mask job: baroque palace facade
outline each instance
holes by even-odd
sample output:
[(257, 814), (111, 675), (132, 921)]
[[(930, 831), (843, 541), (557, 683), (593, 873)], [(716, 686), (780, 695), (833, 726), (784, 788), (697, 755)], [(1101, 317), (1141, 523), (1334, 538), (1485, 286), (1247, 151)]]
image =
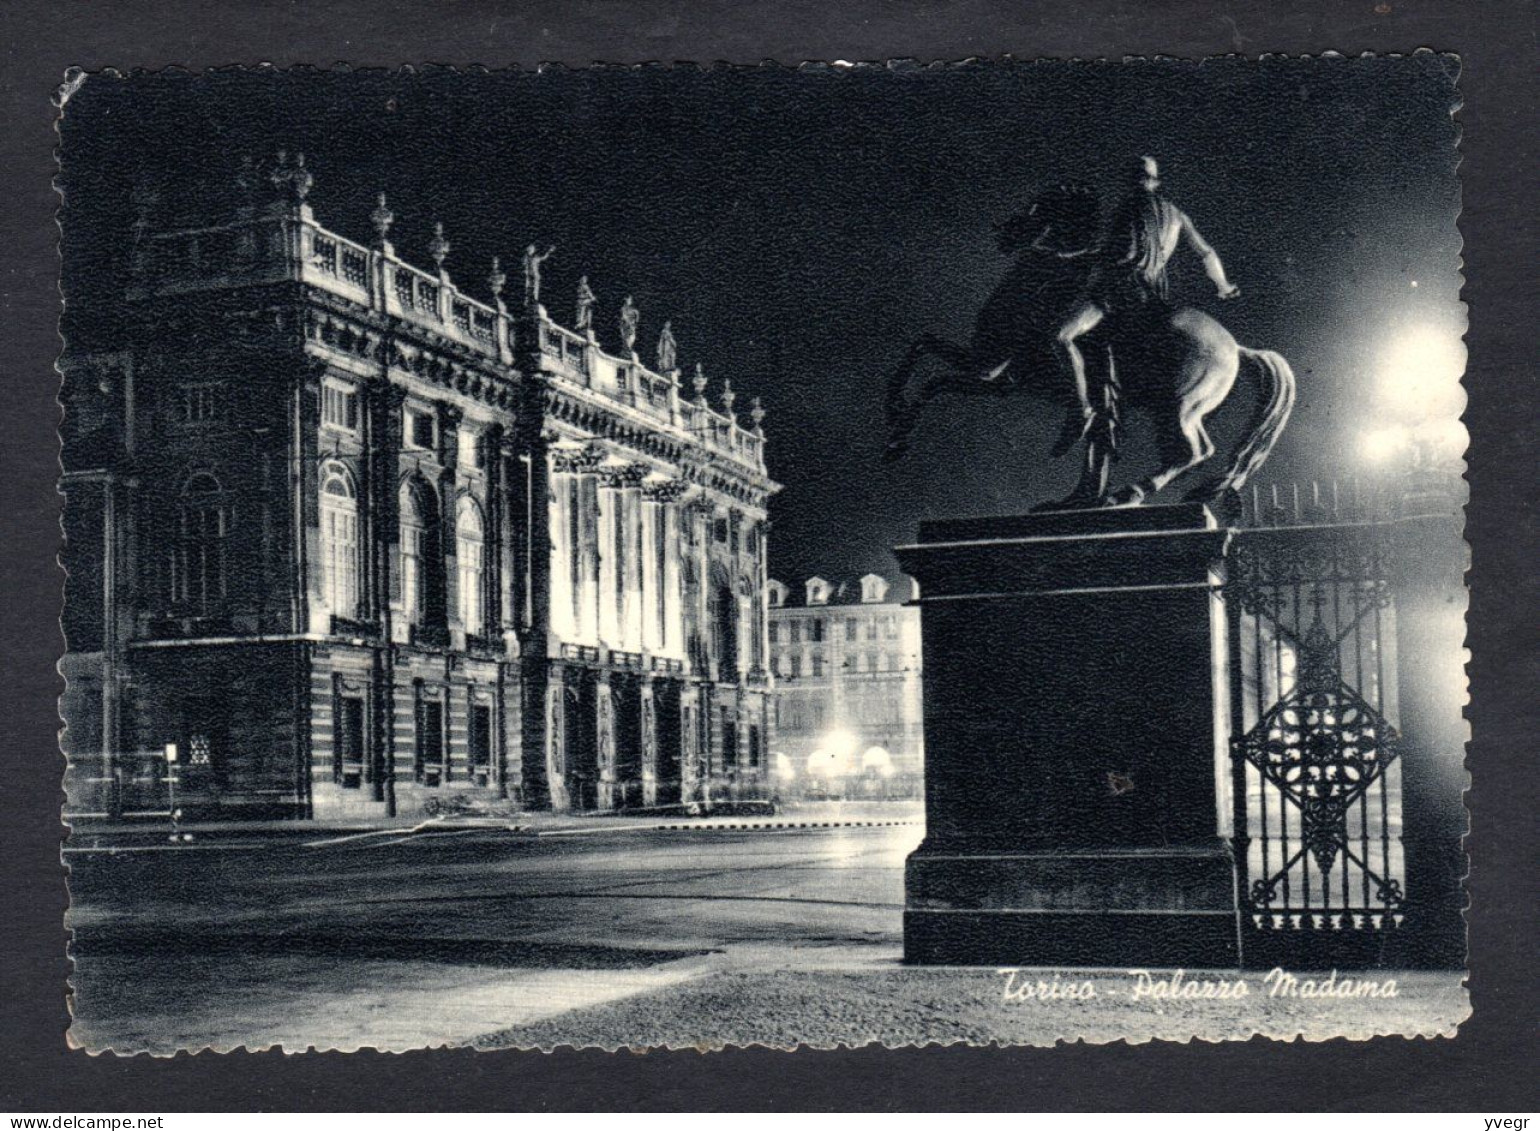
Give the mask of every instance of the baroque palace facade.
[(381, 196), (368, 246), (319, 227), (306, 200), (312, 182), (302, 160), (281, 158), (265, 177), (246, 177), (230, 214), (158, 225), (142, 215), (119, 298), (66, 324), (64, 450), (67, 688), (62, 704), (71, 809), (117, 816), (179, 808), (184, 815), (323, 816), (409, 813), (483, 803), (575, 811), (718, 803), (765, 795), (771, 721), (767, 651), (766, 503), (777, 487), (765, 474), (760, 408), (740, 422), (729, 386), (713, 409), (699, 367), (686, 393), (667, 327), (652, 369), (635, 354), (637, 312), (627, 300), (618, 353), (603, 351), (592, 328), (592, 293), (581, 285), (576, 333), (555, 323), (540, 303), (540, 257), (526, 254), (523, 302), (504, 304), (505, 277), (494, 260), (485, 303), (461, 291), (443, 267), (451, 247), (437, 227), (425, 271), (399, 258), (388, 237), (394, 219)]

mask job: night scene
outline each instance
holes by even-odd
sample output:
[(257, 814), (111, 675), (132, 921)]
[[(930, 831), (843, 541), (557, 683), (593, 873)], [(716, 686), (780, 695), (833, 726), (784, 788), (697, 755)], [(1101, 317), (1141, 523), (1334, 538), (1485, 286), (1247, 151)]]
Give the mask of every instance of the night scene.
[(94, 1052), (837, 1045), (1446, 1035), (1464, 1019), (1464, 450), (1456, 60), (1426, 52), (1375, 58), (481, 70), (242, 70), (72, 75), (60, 111), (63, 728), (73, 1044)]

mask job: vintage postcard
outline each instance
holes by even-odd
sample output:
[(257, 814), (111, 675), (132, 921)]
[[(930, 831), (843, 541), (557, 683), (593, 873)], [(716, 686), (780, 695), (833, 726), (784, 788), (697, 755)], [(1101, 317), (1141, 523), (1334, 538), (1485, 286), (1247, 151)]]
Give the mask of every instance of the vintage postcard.
[(60, 95), (64, 729), (73, 1046), (115, 1055), (190, 1050), (915, 1045), (1451, 1035), (1465, 1018), (1463, 342), (1455, 57), (1406, 56), (591, 69), (70, 73)]

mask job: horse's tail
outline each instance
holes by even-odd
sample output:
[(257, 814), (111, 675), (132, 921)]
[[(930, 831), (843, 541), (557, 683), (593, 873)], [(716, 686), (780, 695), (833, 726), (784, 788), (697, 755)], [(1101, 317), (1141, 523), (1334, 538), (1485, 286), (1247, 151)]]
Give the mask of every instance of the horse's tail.
[(1223, 483), (1228, 489), (1239, 490), (1260, 467), (1274, 447), (1291, 414), (1296, 399), (1296, 380), (1292, 368), (1283, 356), (1273, 351), (1254, 349), (1242, 346), (1239, 351), (1242, 362), (1248, 364), (1261, 375), (1264, 394), (1248, 425), (1244, 440)]

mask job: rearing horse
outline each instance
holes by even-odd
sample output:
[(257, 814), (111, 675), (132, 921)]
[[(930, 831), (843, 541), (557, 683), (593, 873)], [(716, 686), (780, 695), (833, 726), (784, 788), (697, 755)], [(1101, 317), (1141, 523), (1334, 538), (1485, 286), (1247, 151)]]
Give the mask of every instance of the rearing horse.
[[(1148, 311), (1109, 318), (1088, 337), (1090, 360), (1108, 366), (1099, 385), (1117, 394), (1086, 433), (1085, 458), (1079, 485), (1059, 506), (1110, 506), (1139, 504), (1216, 454), (1204, 422), (1231, 394), (1243, 361), (1260, 376), (1264, 394), (1224, 475), (1189, 491), (1188, 499), (1208, 501), (1239, 490), (1270, 454), (1292, 410), (1296, 392), (1293, 370), (1279, 353), (1241, 346), (1219, 322), (1197, 309), (1156, 305)], [(901, 458), (921, 408), (941, 393), (993, 396), (1030, 394), (1060, 405), (1067, 420), (1052, 454), (1062, 456), (1081, 436), (1081, 414), (1075, 392), (1053, 349), (1057, 330), (1086, 289), (1098, 233), (1098, 202), (1092, 191), (1076, 186), (1059, 186), (1040, 195), (1025, 212), (996, 229), (1000, 249), (1016, 260), (977, 318), (973, 339), (964, 347), (927, 333), (915, 343), (888, 382), (887, 405), (890, 439), (884, 459)], [(1143, 480), (1109, 491), (1110, 467), (1117, 454), (1112, 425), (1120, 403), (1152, 413), (1161, 469)], [(948, 366), (910, 391), (917, 365), (929, 354)]]

